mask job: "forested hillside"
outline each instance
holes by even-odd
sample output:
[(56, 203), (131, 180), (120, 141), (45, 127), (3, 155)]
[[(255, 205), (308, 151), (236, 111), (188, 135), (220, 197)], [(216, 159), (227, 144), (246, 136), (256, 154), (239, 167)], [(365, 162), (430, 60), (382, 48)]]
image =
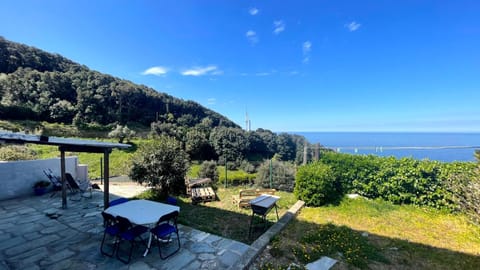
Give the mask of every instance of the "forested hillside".
[(182, 126), (191, 127), (200, 123), (205, 118), (211, 119), (213, 126), (239, 127), (223, 116), (192, 101), (185, 101), (157, 91), (153, 89), (92, 70), (57, 54), (48, 53), (36, 48), (9, 41), (0, 36), (0, 118), (4, 120), (30, 120), (68, 123), (72, 123), (78, 126), (87, 125), (129, 124), (134, 123), (149, 127), (152, 122), (166, 120), (171, 123)]
[[(148, 130), (152, 136), (168, 136), (176, 139), (192, 160), (216, 160), (224, 164), (227, 160), (230, 168), (244, 167), (246, 171), (253, 172), (256, 168), (248, 162), (253, 162), (257, 165), (266, 159), (294, 162), (300, 165), (304, 156), (304, 145), (308, 143), (304, 137), (287, 133), (277, 134), (269, 130), (244, 131), (237, 125), (225, 117), (192, 101), (185, 101), (157, 91), (153, 89), (91, 70), (64, 57), (21, 44), (8, 41), (0, 36), (0, 120), (23, 120), (23, 129), (10, 122), (2, 123), (3, 127), (12, 130), (24, 130), (56, 136), (92, 136), (88, 131), (100, 131), (93, 137), (106, 137), (108, 132), (112, 131), (109, 136), (119, 138), (119, 142), (125, 138), (130, 139), (136, 133), (128, 129), (126, 125), (142, 131)], [(25, 123), (34, 123), (32, 128), (25, 127)], [(309, 158), (313, 155), (309, 149)], [(56, 123), (63, 123), (67, 125), (60, 125)]]

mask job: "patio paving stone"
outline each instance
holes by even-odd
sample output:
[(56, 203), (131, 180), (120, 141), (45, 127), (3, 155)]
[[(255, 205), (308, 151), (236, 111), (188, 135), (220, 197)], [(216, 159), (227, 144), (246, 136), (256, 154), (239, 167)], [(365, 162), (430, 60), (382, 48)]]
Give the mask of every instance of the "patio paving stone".
[[(185, 226), (179, 225), (181, 241), (181, 248), (177, 253), (165, 260), (161, 260), (156, 245), (152, 242), (152, 249), (146, 257), (142, 257), (143, 249), (134, 251), (131, 263), (127, 266), (115, 258), (104, 256), (100, 253), (100, 245), (103, 235), (103, 221), (101, 215), (103, 208), (103, 193), (96, 191), (91, 199), (82, 199), (78, 201), (67, 200), (68, 209), (61, 209), (61, 200), (60, 196), (49, 197), (49, 195), (26, 197), (13, 199), (0, 202), (0, 270), (21, 269), (113, 269), (118, 270), (169, 269), (227, 269), (232, 266), (242, 253), (248, 250), (248, 245), (233, 240), (227, 239)], [(112, 200), (116, 197), (111, 194)]]

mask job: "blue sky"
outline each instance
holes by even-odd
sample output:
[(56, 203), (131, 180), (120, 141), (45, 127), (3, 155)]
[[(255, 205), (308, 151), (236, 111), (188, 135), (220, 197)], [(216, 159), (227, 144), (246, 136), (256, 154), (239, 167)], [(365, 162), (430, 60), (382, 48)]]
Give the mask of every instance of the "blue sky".
[(266, 128), (275, 131), (425, 131), (480, 132), (480, 1), (413, 1), (407, 0), (387, 1), (324, 1), (320, 0), (246, 1), (225, 0), (221, 1), (198, 0), (160, 1), (29, 1), (2, 1), (0, 11), (0, 35), (11, 40), (63, 55), (90, 68), (141, 84), (183, 99), (193, 100), (228, 117), (243, 127), (247, 109), (253, 129)]

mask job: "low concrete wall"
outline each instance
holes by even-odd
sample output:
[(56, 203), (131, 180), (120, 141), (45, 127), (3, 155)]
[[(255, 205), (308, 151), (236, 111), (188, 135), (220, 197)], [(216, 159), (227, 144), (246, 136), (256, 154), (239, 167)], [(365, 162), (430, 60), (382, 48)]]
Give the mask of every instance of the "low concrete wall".
[(228, 270), (244, 270), (248, 268), (265, 248), (269, 244), (271, 239), (276, 235), (297, 215), (300, 210), (305, 204), (305, 202), (298, 200), (283, 216), (264, 233), (251, 244), (248, 249), (239, 259), (235, 264), (228, 268)]
[[(40, 180), (44, 180), (49, 181), (45, 174), (42, 171), (46, 169), (51, 169), (55, 175), (60, 176), (60, 158), (53, 158), (55, 159), (34, 160), (24, 161), (0, 162), (0, 200), (9, 199), (33, 194), (33, 188), (34, 183)], [(66, 172), (69, 172), (75, 179), (77, 174), (77, 169), (78, 157), (66, 157)]]

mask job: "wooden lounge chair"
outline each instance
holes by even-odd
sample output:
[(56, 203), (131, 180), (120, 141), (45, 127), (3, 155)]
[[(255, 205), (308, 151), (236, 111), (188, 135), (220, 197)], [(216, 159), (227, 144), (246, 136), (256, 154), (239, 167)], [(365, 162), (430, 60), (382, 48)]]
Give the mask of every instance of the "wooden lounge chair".
[[(65, 176), (68, 183), (73, 193), (80, 193), (81, 197), (85, 197), (84, 194), (85, 192), (89, 192), (89, 198), (92, 198), (92, 186), (91, 186), (89, 181), (88, 181), (85, 183), (78, 183), (73, 177), (70, 173), (65, 173)], [(75, 200), (73, 199), (71, 198), (71, 200)]]

